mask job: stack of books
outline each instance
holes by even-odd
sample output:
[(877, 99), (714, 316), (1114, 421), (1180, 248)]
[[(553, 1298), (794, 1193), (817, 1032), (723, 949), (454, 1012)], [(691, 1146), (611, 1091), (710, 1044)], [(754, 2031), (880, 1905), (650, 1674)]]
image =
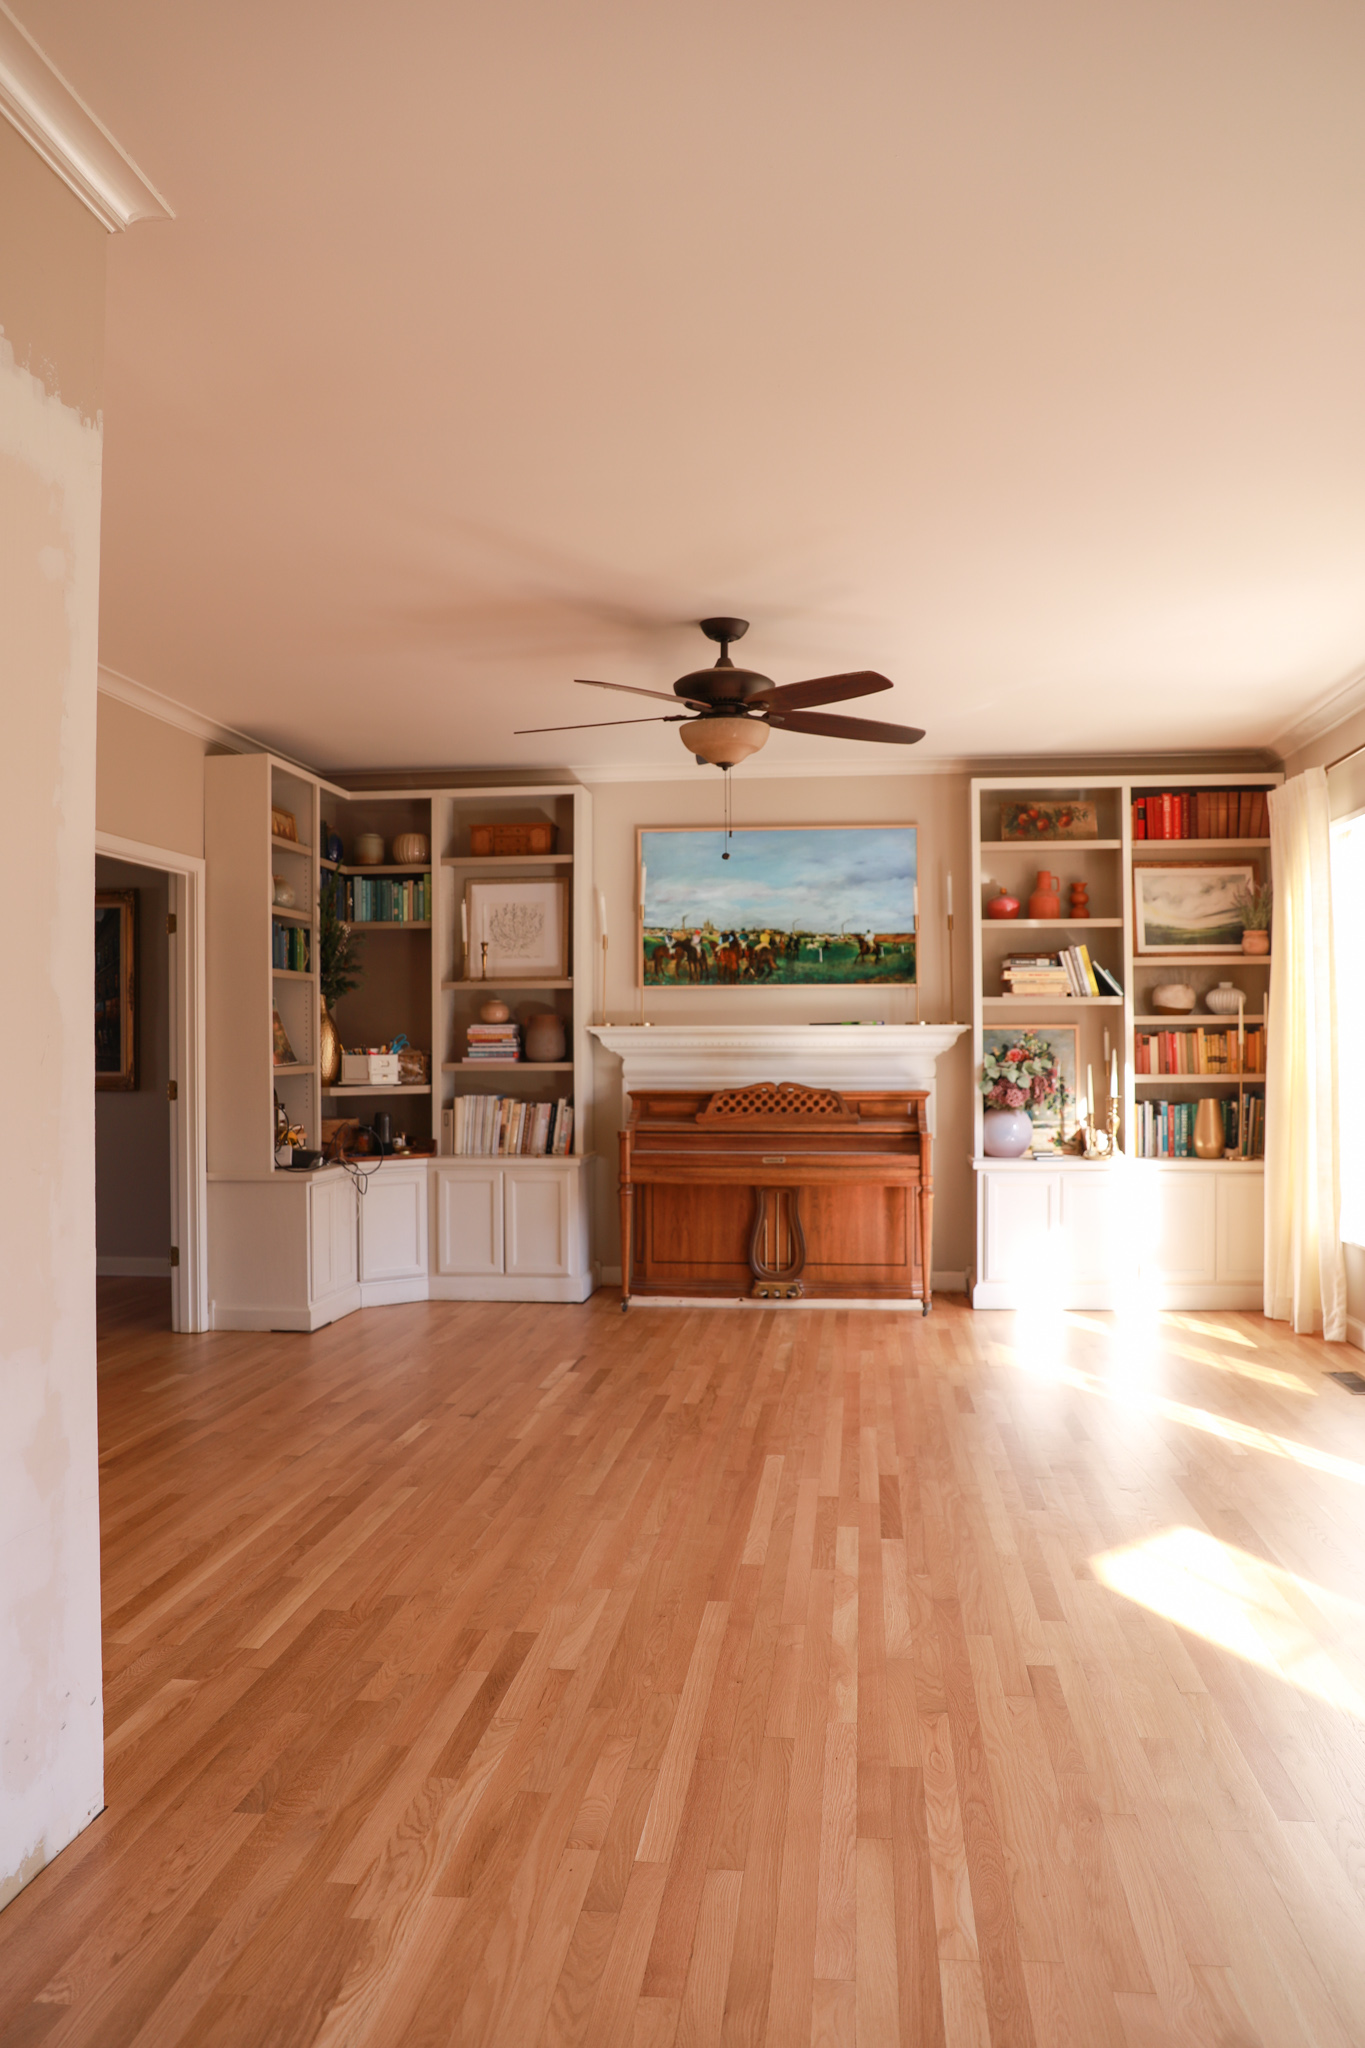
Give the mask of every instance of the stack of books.
[(1041, 954), (1008, 955), (1001, 966), (1005, 994), (1032, 998), (1057, 996), (1064, 997), (1071, 993), (1070, 977), (1057, 954)]
[(1260, 789), (1217, 789), (1152, 793), (1135, 796), (1132, 801), (1132, 835), (1134, 840), (1263, 838), (1269, 835), (1267, 791)]
[(447, 1152), (465, 1156), (567, 1156), (572, 1149), (573, 1105), (566, 1097), (551, 1103), (494, 1095), (457, 1095), (452, 1107), (443, 1111), (443, 1135)]
[(1064, 948), (1053, 954), (1010, 955), (1003, 961), (1002, 974), (1006, 994), (1028, 998), (1112, 995), (1119, 996), (1123, 993), (1115, 977), (1104, 968), (1092, 963), (1087, 946), (1082, 944)]
[(364, 877), (342, 878), (337, 891), (337, 915), (347, 923), (428, 923), (431, 919), (431, 877), (428, 873), (409, 880)]
[(505, 1062), (519, 1062), (522, 1058), (521, 1027), (513, 1021), (502, 1024), (473, 1024), (467, 1028), (467, 1050), (462, 1063)]

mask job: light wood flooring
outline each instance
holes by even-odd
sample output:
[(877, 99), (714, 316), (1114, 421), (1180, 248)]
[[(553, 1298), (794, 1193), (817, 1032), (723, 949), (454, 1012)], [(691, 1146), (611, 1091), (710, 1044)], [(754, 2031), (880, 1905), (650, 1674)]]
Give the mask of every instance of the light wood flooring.
[(509, 2048), (887, 2048), (902, 2041), (932, 2048), (1359, 2048), (1365, 2037), (1364, 1408), (1323, 1374), (1364, 1360), (1246, 1316), (1010, 1318), (942, 1302), (931, 1318), (842, 1311), (632, 1310), (605, 1293), (581, 1308), (427, 1305), (366, 1311), (316, 1335), (171, 1336), (155, 1289), (106, 1284), (101, 1401), (106, 1639), (107, 1811), (0, 1915), (0, 2043), (62, 2048), (509, 2044)]

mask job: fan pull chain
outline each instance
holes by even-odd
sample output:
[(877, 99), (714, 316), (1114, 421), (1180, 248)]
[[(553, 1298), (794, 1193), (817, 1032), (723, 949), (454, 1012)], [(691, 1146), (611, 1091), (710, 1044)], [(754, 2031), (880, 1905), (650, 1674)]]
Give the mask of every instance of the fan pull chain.
[(724, 795), (724, 831), (725, 849), (722, 854), (722, 860), (728, 860), (730, 856), (728, 843), (733, 834), (732, 817), (731, 790), (728, 765), (722, 764)]

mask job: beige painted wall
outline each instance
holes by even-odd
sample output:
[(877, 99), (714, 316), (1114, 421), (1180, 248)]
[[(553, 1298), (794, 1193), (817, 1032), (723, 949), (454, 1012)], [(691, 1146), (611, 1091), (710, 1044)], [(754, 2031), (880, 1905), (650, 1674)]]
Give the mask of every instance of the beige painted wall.
[[(170, 1061), (169, 947), (166, 926), (169, 898), (169, 878), (160, 871), (97, 856), (95, 870), (96, 889), (135, 889), (138, 902), (137, 986), (138, 1032), (137, 1090), (96, 1090), (96, 1248), (99, 1261), (157, 1260), (159, 1270), (168, 1270), (168, 1248), (172, 1240), (170, 1193), (170, 1107), (167, 1096)], [(101, 1266), (101, 1270), (118, 1271), (118, 1265)]]
[(96, 812), (97, 829), (103, 833), (203, 858), (204, 846), (203, 760), (206, 754), (223, 750), (101, 692), (98, 699), (98, 738)]
[(49, 395), (55, 395), (87, 421), (98, 421), (102, 399), (106, 231), (8, 123), (0, 119), (0, 330), (12, 349), (15, 365), (34, 374)]
[[(970, 932), (964, 915), (970, 867), (965, 773), (744, 780), (741, 773), (733, 786), (737, 824), (908, 823), (917, 824), (922, 928), (920, 1014), (926, 1022), (949, 1017), (943, 877), (952, 871), (957, 892), (954, 971), (957, 1019), (970, 1018)], [(719, 775), (698, 769), (674, 781), (594, 785), (594, 879), (606, 895), (609, 932), (607, 1014), (613, 1021), (635, 1021), (639, 1014), (633, 955), (629, 947), (636, 907), (636, 826), (719, 823), (722, 797)], [(847, 1020), (915, 1021), (912, 991), (702, 988), (648, 991), (644, 1015), (654, 1023), (806, 1023)], [(974, 1222), (971, 1170), (971, 1039), (965, 1036), (940, 1064), (935, 1162), (935, 1271), (964, 1271), (972, 1262)], [(594, 1188), (597, 1257), (607, 1266), (619, 1262), (614, 1135), (621, 1122), (620, 1062), (597, 1049), (595, 1079), (596, 1149), (601, 1155)]]
[(93, 857), (101, 456), (99, 381), (105, 239), (59, 179), (28, 157), (0, 122), (0, 326), (0, 715), (0, 756), (10, 767), (4, 812), (12, 846), (21, 850), (22, 886), (11, 892), (0, 1020), (0, 1068), (13, 1079), (6, 1118), (13, 1155), (24, 1167), (0, 1181), (0, 1865), (0, 1905), (73, 1838), (102, 1806), (103, 1770), (94, 1300)]

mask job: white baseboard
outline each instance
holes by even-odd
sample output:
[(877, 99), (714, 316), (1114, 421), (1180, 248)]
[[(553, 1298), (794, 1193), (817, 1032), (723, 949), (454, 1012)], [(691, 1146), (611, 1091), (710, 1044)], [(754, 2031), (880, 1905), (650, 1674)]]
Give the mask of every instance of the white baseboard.
[(631, 1294), (629, 1305), (631, 1310), (661, 1308), (775, 1311), (864, 1310), (917, 1315), (923, 1315), (922, 1304), (917, 1300), (902, 1298), (801, 1297), (794, 1299), (760, 1299), (749, 1296), (671, 1296)]
[(99, 1277), (149, 1277), (168, 1278), (171, 1271), (170, 1259), (165, 1256), (97, 1255), (96, 1270)]
[(1346, 1328), (1347, 1336), (1347, 1342), (1358, 1349), (1365, 1350), (1365, 1320), (1356, 1317), (1348, 1316)]

